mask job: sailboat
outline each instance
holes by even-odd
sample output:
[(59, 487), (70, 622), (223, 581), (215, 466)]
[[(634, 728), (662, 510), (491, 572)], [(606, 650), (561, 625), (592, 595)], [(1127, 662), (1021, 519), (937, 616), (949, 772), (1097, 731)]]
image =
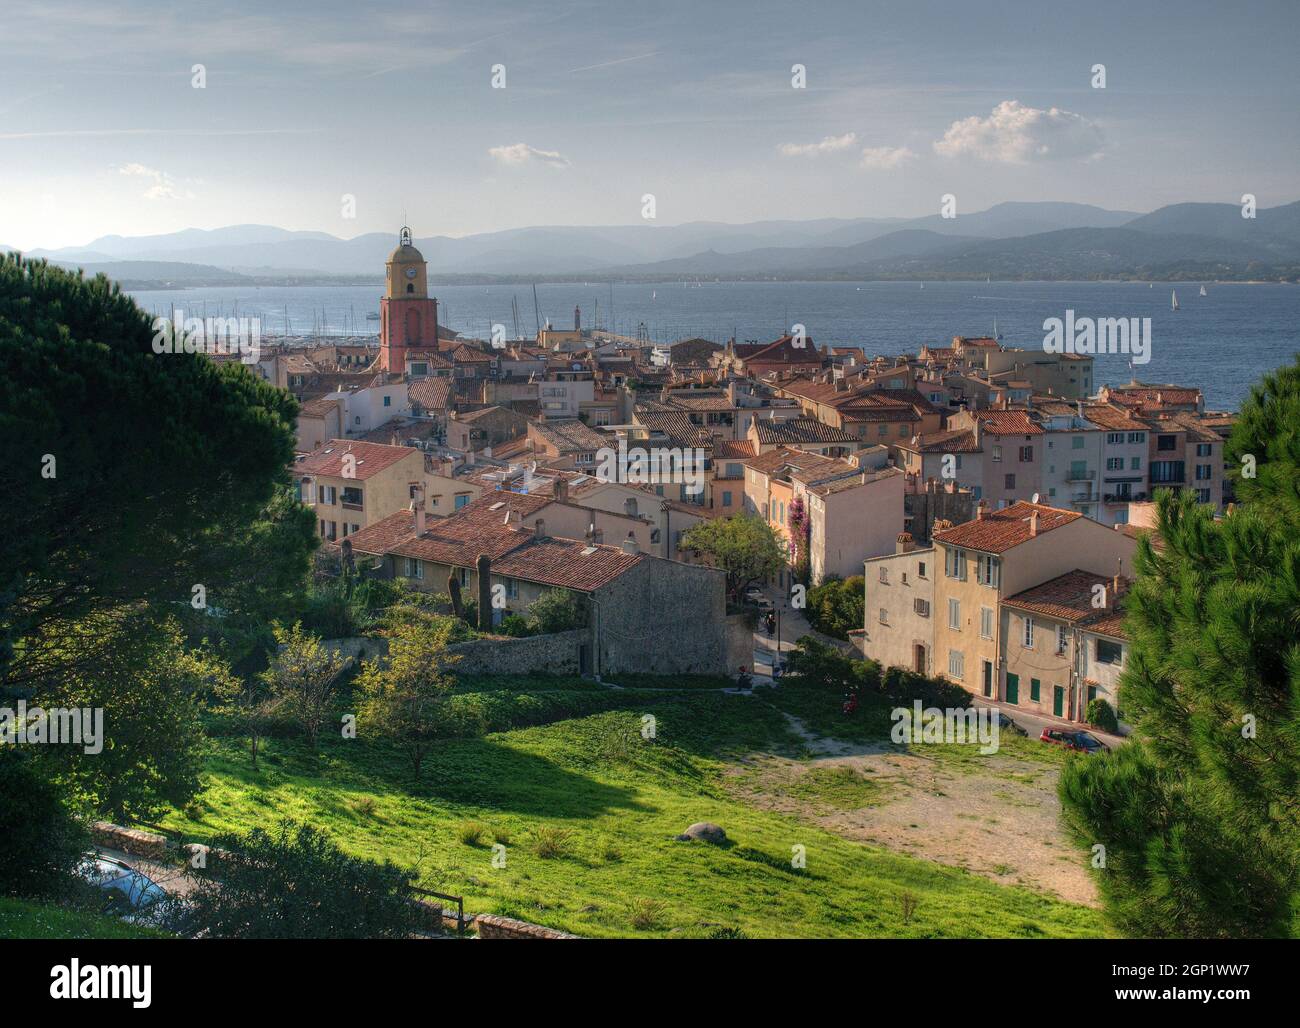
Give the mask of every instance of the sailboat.
[(1172, 291), (1171, 296), (1171, 306), (1173, 311), (1178, 311), (1180, 308), (1176, 294), (1176, 291)]
[(1207, 296), (1207, 291), (1204, 285), (1200, 285), (1199, 295), (1203, 297)]

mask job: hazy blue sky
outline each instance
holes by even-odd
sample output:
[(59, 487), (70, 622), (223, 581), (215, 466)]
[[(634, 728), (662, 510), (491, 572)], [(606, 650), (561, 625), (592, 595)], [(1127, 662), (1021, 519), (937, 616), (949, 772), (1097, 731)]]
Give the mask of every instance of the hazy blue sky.
[[(83, 244), (104, 233), (141, 234), (251, 222), (351, 236), (396, 227), (405, 213), (418, 235), (461, 234), (537, 224), (620, 224), (640, 222), (642, 194), (656, 194), (658, 222), (934, 214), (945, 192), (967, 213), (1004, 200), (1071, 200), (1139, 211), (1182, 200), (1235, 202), (1248, 191), (1265, 207), (1300, 199), (1300, 3), (1000, 2), (654, 2), (492, 3), (370, 2), (0, 0), (0, 242), (23, 247)], [(807, 66), (807, 89), (790, 86), (794, 63)], [(341, 195), (356, 196), (356, 219), (341, 217)], [(1107, 89), (1089, 85), (1096, 63), (1106, 65)], [(206, 89), (191, 86), (193, 64), (206, 65)], [(506, 89), (491, 88), (493, 64), (506, 67)]]

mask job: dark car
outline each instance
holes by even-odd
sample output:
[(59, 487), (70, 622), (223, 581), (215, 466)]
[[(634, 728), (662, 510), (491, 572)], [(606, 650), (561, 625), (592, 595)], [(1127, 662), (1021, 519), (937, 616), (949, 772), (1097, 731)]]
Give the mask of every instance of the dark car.
[(997, 713), (997, 723), (999, 727), (999, 731), (1006, 731), (1023, 736), (1027, 736), (1027, 730), (1015, 722), (1009, 715), (999, 710)]
[(170, 894), (149, 876), (120, 860), (95, 852), (89, 854), (80, 871), (81, 877), (101, 892), (101, 911), (130, 923), (179, 931), (183, 931), (188, 911), (184, 902), (179, 898)]
[(1074, 730), (1058, 729), (1049, 727), (1044, 728), (1040, 736), (1040, 741), (1060, 746), (1073, 751), (1094, 754), (1102, 752), (1107, 748), (1102, 742), (1088, 732)]

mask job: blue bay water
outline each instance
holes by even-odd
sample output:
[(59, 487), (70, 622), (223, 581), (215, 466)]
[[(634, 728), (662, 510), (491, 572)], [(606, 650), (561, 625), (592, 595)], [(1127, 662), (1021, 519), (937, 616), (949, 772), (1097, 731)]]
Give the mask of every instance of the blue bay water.
[[(1300, 349), (1300, 287), (1277, 284), (1207, 284), (1207, 297), (1200, 297), (1197, 283), (1008, 282), (850, 282), (704, 283), (614, 284), (597, 284), (555, 283), (536, 286), (541, 317), (564, 329), (572, 325), (574, 305), (581, 306), (585, 326), (598, 316), (600, 326), (633, 337), (642, 323), (652, 342), (669, 342), (688, 337), (770, 341), (800, 322), (817, 344), (861, 347), (867, 355), (915, 352), (924, 344), (947, 345), (953, 335), (990, 335), (995, 325), (1005, 345), (1041, 348), (1044, 320), (1074, 310), (1076, 318), (1152, 318), (1151, 362), (1133, 369), (1140, 380), (1201, 386), (1211, 409), (1236, 409), (1261, 374), (1290, 362)], [(262, 318), (263, 335), (281, 335), (287, 326), (297, 335), (375, 334), (378, 322), (364, 320), (367, 312), (377, 311), (380, 286), (238, 287), (133, 292), (143, 309), (165, 315), (175, 306), (190, 316), (237, 314)], [(488, 339), (493, 322), (503, 324), (510, 339), (516, 330), (511, 300), (518, 302), (520, 330), (528, 337), (536, 331), (532, 287), (515, 285), (432, 287), (441, 304), (441, 319), (455, 331)], [(1127, 356), (1098, 356), (1096, 384), (1121, 384), (1131, 379)], [(1171, 310), (1171, 292), (1176, 289), (1181, 310)]]

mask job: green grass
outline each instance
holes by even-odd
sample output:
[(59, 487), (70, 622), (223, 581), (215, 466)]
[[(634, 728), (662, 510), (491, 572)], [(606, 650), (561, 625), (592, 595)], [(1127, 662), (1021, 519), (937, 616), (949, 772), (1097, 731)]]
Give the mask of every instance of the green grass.
[(0, 938), (9, 939), (124, 939), (162, 937), (165, 933), (150, 929), (136, 927), (112, 917), (45, 904), (35, 900), (0, 898)]
[[(470, 911), (502, 913), (588, 936), (704, 936), (724, 925), (754, 937), (981, 937), (1094, 936), (1106, 934), (1099, 913), (1026, 890), (1004, 887), (965, 872), (856, 843), (794, 818), (748, 806), (723, 785), (728, 762), (756, 752), (795, 754), (800, 744), (779, 711), (754, 698), (695, 691), (612, 690), (597, 697), (618, 707), (438, 745), (417, 787), (401, 754), (376, 742), (333, 740), (312, 755), (299, 740), (273, 739), (255, 771), (239, 738), (214, 739), (205, 777), (206, 790), (185, 812), (172, 812), (163, 824), (198, 841), (290, 817), (322, 828), (350, 853), (418, 869), (427, 888), (464, 895)], [(724, 848), (673, 840), (687, 825), (703, 819), (723, 825), (733, 844)], [(869, 792), (871, 785), (841, 778), (815, 779), (806, 787), (845, 802), (844, 791)], [(460, 688), (467, 697), (510, 695), (490, 686), (477, 694), (468, 680)], [(806, 869), (790, 867), (795, 846), (806, 848)], [(507, 840), (505, 868), (492, 866), (500, 840)], [(904, 918), (904, 893), (917, 897), (916, 910)], [(641, 738), (650, 723), (655, 740)]]

